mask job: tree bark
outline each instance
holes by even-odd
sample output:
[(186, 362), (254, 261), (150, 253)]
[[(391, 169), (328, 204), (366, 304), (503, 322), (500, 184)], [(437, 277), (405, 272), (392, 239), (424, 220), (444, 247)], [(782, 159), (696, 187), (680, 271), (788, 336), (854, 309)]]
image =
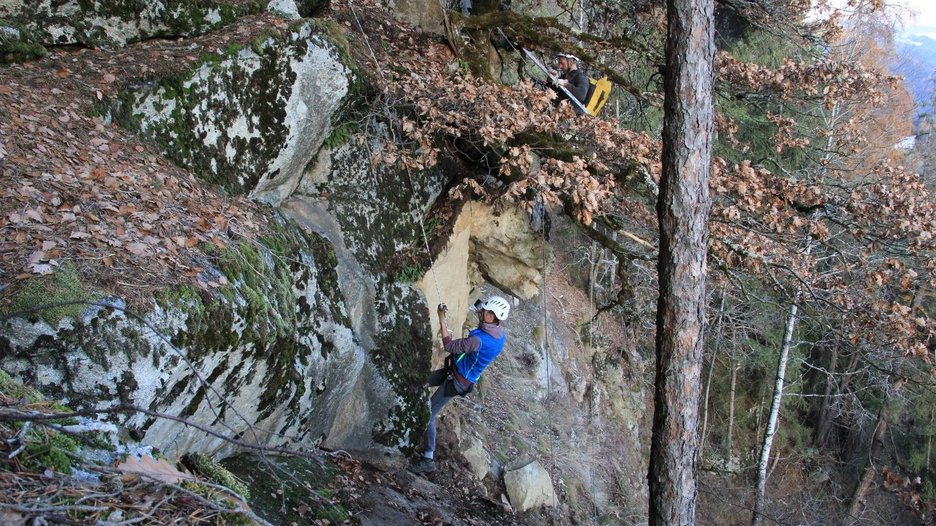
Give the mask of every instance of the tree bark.
[(773, 396), (760, 456), (758, 465), (755, 507), (752, 518), (752, 526), (758, 526), (762, 524), (765, 505), (765, 489), (767, 477), (767, 469), (772, 443), (777, 429), (782, 399), (785, 375), (789, 352), (792, 346), (792, 339), (797, 319), (799, 294), (796, 294), (793, 303), (790, 308), (783, 341), (779, 356)]
[(662, 169), (657, 210), (660, 229), (660, 247), (658, 265), (660, 295), (657, 304), (654, 412), (650, 462), (648, 473), (649, 499), (649, 525), (689, 525), (694, 523), (697, 493), (698, 434), (705, 298), (706, 256), (708, 236), (707, 221), (711, 202), (708, 193), (713, 125), (712, 99), (714, 48), (713, 0), (667, 0), (667, 28)]

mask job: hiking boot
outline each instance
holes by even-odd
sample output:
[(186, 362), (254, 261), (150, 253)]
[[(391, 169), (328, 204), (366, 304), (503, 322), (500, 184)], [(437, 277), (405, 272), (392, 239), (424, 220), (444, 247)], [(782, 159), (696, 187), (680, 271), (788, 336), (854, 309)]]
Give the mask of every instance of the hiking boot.
[(436, 466), (434, 460), (425, 458), (420, 458), (420, 459), (411, 463), (408, 468), (410, 472), (418, 474), (423, 473), (428, 473), (436, 471)]

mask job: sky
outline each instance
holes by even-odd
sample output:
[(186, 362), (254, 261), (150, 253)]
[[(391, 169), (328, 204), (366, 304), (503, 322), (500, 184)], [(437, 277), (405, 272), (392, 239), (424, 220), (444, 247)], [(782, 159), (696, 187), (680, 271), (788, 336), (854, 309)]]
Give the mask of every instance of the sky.
[(892, 7), (895, 13), (909, 13), (911, 10), (917, 13), (915, 17), (905, 16), (903, 21), (906, 25), (905, 32), (912, 34), (921, 34), (936, 39), (936, 1), (932, 0), (895, 0), (892, 2), (888, 2)]

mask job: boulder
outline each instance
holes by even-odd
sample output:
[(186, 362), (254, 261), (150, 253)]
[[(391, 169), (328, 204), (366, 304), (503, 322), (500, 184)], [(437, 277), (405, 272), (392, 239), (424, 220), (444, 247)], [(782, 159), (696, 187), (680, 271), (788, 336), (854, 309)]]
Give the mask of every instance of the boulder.
[(516, 510), (521, 512), (541, 506), (554, 507), (558, 505), (558, 500), (549, 474), (538, 461), (534, 461), (521, 468), (506, 472), (504, 479), (511, 506)]
[(467, 463), (469, 470), (476, 479), (481, 480), (491, 472), (491, 463), (490, 456), (479, 439), (470, 436), (461, 442), (461, 454)]
[(66, 45), (79, 44), (91, 47), (122, 47), (129, 43), (149, 38), (200, 35), (228, 24), (244, 15), (259, 11), (262, 7), (259, 3), (216, 0), (207, 0), (196, 2), (184, 0), (150, 0), (143, 2), (120, 2), (104, 0), (0, 0), (0, 18), (14, 21), (21, 24), (35, 34), (43, 45)]
[(112, 105), (112, 115), (116, 121), (160, 145), (165, 155), (181, 166), (189, 169), (202, 179), (217, 184), (234, 193), (244, 193), (277, 206), (296, 189), (308, 163), (316, 154), (331, 132), (331, 121), (349, 91), (353, 78), (350, 68), (342, 62), (340, 50), (316, 23), (306, 22), (292, 27), (286, 34), (268, 36), (242, 46), (232, 45), (221, 55), (209, 55), (191, 71), (122, 93)]
[(0, 20), (0, 64), (19, 62), (24, 62), (44, 57), (47, 53), (45, 47), (38, 43), (28, 30), (6, 23)]
[[(130, 315), (121, 300), (107, 297), (101, 304), (54, 317), (9, 318), (0, 327), (0, 367), (54, 397), (64, 399), (73, 407), (100, 407), (123, 403), (182, 418), (222, 434), (278, 445), (286, 435), (297, 442), (314, 441), (333, 433), (350, 449), (373, 449), (372, 424), (387, 415), (396, 400), (387, 383), (371, 379), (365, 352), (352, 331), (337, 278), (333, 246), (319, 235), (304, 232), (296, 223), (275, 219), (263, 244), (245, 241), (210, 250), (204, 265), (204, 282), (212, 281), (218, 288), (186, 286), (161, 290), (145, 315)], [(229, 442), (171, 420), (130, 413), (121, 422), (133, 435), (168, 454), (191, 452), (226, 455), (237, 449)], [(19, 291), (12, 301), (29, 305), (37, 294), (47, 297), (58, 289), (81, 290), (81, 276), (65, 267)], [(367, 379), (365, 403), (358, 411), (359, 419), (342, 429), (335, 429), (342, 403)], [(278, 437), (250, 431), (257, 428), (275, 431)]]
[(445, 35), (444, 21), (442, 7), (443, 4), (437, 0), (388, 0), (388, 7), (397, 19), (419, 28), (425, 32), (432, 33), (439, 35)]

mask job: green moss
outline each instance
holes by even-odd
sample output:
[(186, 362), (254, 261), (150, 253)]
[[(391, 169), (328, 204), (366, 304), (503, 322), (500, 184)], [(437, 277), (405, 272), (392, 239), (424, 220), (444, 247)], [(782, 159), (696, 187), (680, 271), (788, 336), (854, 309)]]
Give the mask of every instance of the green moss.
[(401, 404), (394, 407), (389, 416), (383, 421), (376, 424), (372, 431), (375, 441), (382, 444), (396, 446), (407, 443), (415, 448), (416, 435), (422, 432), (428, 419), (429, 413), (425, 398), (425, 382), (431, 363), (431, 335), (428, 320), (418, 314), (427, 310), (421, 296), (410, 288), (393, 285), (378, 292), (379, 297), (393, 297), (393, 305), (381, 301), (377, 302), (378, 316), (391, 316), (391, 308), (396, 321), (392, 326), (383, 328), (377, 339), (378, 348), (372, 351), (372, 359), (382, 373), (392, 384), (395, 392), (401, 399)]
[(40, 318), (53, 327), (57, 327), (60, 321), (65, 318), (79, 318), (90, 306), (86, 303), (95, 300), (95, 295), (85, 289), (75, 268), (70, 262), (66, 261), (49, 274), (28, 278), (0, 307), (0, 314), (4, 317), (14, 317), (25, 316), (35, 320)]
[(396, 277), (396, 281), (402, 283), (411, 283), (417, 281), (424, 275), (425, 271), (424, 269), (417, 265), (409, 265), (403, 267), (398, 273)]
[[(474, 76), (485, 79), (491, 82), (496, 82), (491, 71), (491, 65), (487, 50), (484, 46), (478, 46), (467, 45), (460, 48), (461, 54), (461, 61), (467, 65), (467, 69), (471, 71)], [(478, 41), (485, 42), (488, 40), (484, 39)]]
[(210, 482), (214, 484), (224, 486), (242, 497), (246, 500), (250, 500), (250, 492), (248, 486), (213, 459), (206, 455), (198, 453), (190, 453), (182, 457), (182, 462), (185, 466)]
[(43, 398), (40, 392), (34, 389), (26, 386), (15, 380), (6, 372), (0, 369), (0, 395), (18, 401), (24, 402), (30, 404), (40, 402)]
[[(210, 292), (190, 287), (181, 287), (161, 293), (156, 300), (166, 308), (177, 307), (188, 315), (187, 328), (171, 337), (173, 345), (189, 349), (189, 358), (194, 360), (250, 342), (256, 359), (266, 362), (263, 389), (258, 399), (261, 419), (286, 404), (298, 414), (300, 400), (307, 390), (303, 370), (309, 364), (307, 336), (316, 336), (319, 322), (329, 319), (350, 326), (338, 284), (336, 253), (328, 241), (314, 233), (306, 232), (299, 224), (279, 218), (269, 222), (268, 232), (257, 241), (243, 240), (232, 242), (224, 248), (206, 244), (202, 247), (213, 266), (225, 276), (230, 284)], [(183, 416), (194, 414), (206, 393), (201, 388), (183, 411)], [(208, 373), (209, 381), (229, 375), (231, 367), (224, 362)], [(167, 389), (169, 397), (178, 395), (190, 381), (184, 380)], [(332, 345), (326, 341), (320, 341), (322, 355), (326, 354)], [(244, 330), (239, 334), (231, 329), (239, 318)], [(304, 288), (307, 283), (315, 283), (316, 289), (311, 296)]]
[(47, 52), (46, 48), (36, 41), (32, 33), (22, 27), (10, 23), (0, 18), (0, 63), (6, 64), (13, 63), (25, 62), (41, 58), (46, 56)]
[(263, 56), (266, 51), (271, 48), (271, 44), (279, 41), (281, 37), (279, 33), (269, 31), (265, 31), (253, 39), (250, 44), (251, 49), (259, 56)]
[[(223, 465), (248, 485), (252, 496), (249, 503), (256, 514), (272, 523), (287, 524), (310, 524), (314, 519), (327, 520), (334, 524), (340, 524), (350, 519), (351, 515), (336, 499), (334, 488), (337, 476), (342, 472), (328, 460), (320, 461), (303, 457), (267, 456), (265, 460), (252, 455), (240, 455), (221, 461)], [(330, 502), (321, 502), (316, 495), (326, 498)]]
[(77, 442), (72, 438), (62, 433), (55, 431), (41, 430), (28, 433), (26, 439), (27, 445), (22, 457), (25, 469), (41, 472), (45, 469), (50, 468), (60, 473), (70, 474), (72, 463), (70, 455), (75, 453), (78, 448)]
[(359, 126), (357, 122), (342, 122), (332, 130), (328, 137), (324, 141), (322, 145), (330, 149), (336, 148), (348, 142), (358, 130)]
[(225, 50), (225, 54), (229, 56), (236, 56), (245, 46), (242, 44), (235, 42), (233, 42), (228, 44), (227, 48)]

